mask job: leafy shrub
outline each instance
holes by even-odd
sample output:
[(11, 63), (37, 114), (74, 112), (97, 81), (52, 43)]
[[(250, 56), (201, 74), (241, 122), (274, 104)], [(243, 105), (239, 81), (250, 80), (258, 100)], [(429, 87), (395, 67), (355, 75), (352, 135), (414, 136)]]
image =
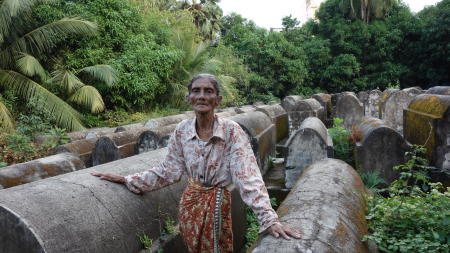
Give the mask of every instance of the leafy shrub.
[(361, 178), (364, 183), (365, 187), (373, 192), (377, 192), (381, 190), (377, 188), (377, 187), (381, 185), (386, 184), (386, 181), (380, 177), (380, 173), (377, 171), (372, 171), (368, 172), (365, 172), (360, 174)]
[(369, 210), (367, 217), (369, 228), (371, 234), (364, 237), (364, 240), (372, 241), (376, 243), (381, 250), (385, 252), (449, 252), (450, 234), (450, 188), (444, 189), (441, 183), (429, 183), (427, 173), (430, 168), (427, 160), (423, 158), (426, 152), (425, 148), (418, 146), (414, 146), (411, 152), (406, 153), (410, 159), (407, 163), (394, 167), (401, 171), (399, 179), (393, 182), (388, 189), (390, 194), (389, 198), (384, 198), (378, 195), (368, 196)]
[(351, 133), (343, 127), (343, 119), (337, 118), (333, 118), (333, 127), (327, 130), (332, 138), (333, 142), (334, 150), (334, 158), (342, 160), (353, 166), (354, 162), (353, 157), (353, 149), (352, 144), (348, 141)]
[(31, 142), (30, 137), (20, 134), (15, 133), (11, 134), (0, 134), (0, 162), (10, 165), (24, 162), (40, 158), (48, 155), (51, 148), (47, 146), (43, 146), (37, 145)]
[[(258, 222), (256, 214), (253, 212), (251, 208), (247, 207), (246, 209), (247, 227), (247, 231), (245, 237), (246, 240), (245, 247), (246, 250), (250, 248), (257, 239), (258, 238), (260, 226)], [(272, 198), (271, 197), (270, 202), (273, 208), (277, 207), (277, 203), (276, 198)]]

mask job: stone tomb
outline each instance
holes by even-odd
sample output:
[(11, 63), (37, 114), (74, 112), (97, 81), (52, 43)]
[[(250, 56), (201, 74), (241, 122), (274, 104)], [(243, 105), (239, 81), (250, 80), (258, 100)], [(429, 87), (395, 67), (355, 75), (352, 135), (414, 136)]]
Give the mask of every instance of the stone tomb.
[(229, 118), (239, 124), (247, 135), (248, 137), (254, 153), (262, 174), (263, 176), (269, 167), (269, 157), (275, 157), (276, 131), (275, 126), (269, 116), (262, 112), (258, 111), (240, 114)]
[(422, 91), (416, 88), (410, 88), (401, 90), (391, 93), (387, 99), (384, 104), (384, 110), (382, 114), (382, 119), (392, 123), (394, 128), (401, 133), (403, 133), (403, 110), (407, 108), (411, 100), (417, 95), (422, 93)]
[[(72, 252), (94, 252), (98, 253), (123, 252), (137, 252), (143, 247), (137, 236), (144, 234), (154, 240), (161, 236), (161, 228), (167, 219), (177, 220), (178, 204), (187, 181), (183, 176), (179, 182), (158, 190), (138, 195), (131, 192), (123, 185), (105, 181), (89, 174), (94, 171), (124, 175), (141, 172), (161, 163), (168, 152), (166, 148), (153, 151), (87, 169), (42, 180), (17, 187), (0, 190), (0, 252), (5, 253), (30, 252), (45, 252), (49, 253)], [(241, 249), (244, 243), (245, 213), (244, 205), (236, 190), (233, 190), (232, 216), (235, 239), (234, 244), (236, 249)]]
[(306, 168), (315, 162), (332, 156), (332, 142), (325, 126), (322, 121), (315, 117), (310, 117), (305, 119), (299, 129), (291, 135), (286, 144), (287, 149), (286, 164), (286, 172), (285, 185), (287, 189), (292, 188), (297, 180)]
[(369, 232), (365, 217), (366, 203), (363, 194), (365, 190), (364, 185), (359, 175), (351, 166), (340, 160), (326, 159), (313, 164), (306, 169), (277, 211), (282, 223), (297, 230), (301, 233), (302, 238), (287, 240), (275, 238), (269, 234), (260, 235), (252, 253), (288, 253), (292, 252), (313, 253), (331, 252), (352, 253), (365, 253), (369, 250), (361, 238)]
[(405, 153), (410, 147), (399, 132), (394, 129), (385, 121), (371, 117), (365, 117), (359, 127), (359, 132), (362, 139), (356, 143), (355, 159), (356, 165), (364, 173), (373, 172), (378, 172), (381, 178), (385, 180), (385, 187), (398, 178), (399, 172), (392, 169), (393, 167), (406, 162)]
[(18, 185), (24, 184), (54, 176), (82, 169), (85, 169), (84, 163), (80, 159), (80, 158), (70, 153), (62, 153), (59, 154), (42, 158), (23, 163), (11, 165), (6, 167), (0, 168), (0, 189), (12, 187)]
[(337, 100), (336, 107), (336, 117), (344, 120), (344, 127), (348, 130), (352, 130), (352, 126), (358, 126), (364, 116), (364, 106), (354, 94), (355, 93), (345, 92), (339, 95)]
[(425, 94), (429, 94), (444, 95), (450, 95), (450, 86), (436, 86), (429, 89), (425, 92)]
[[(423, 94), (415, 97), (410, 103), (408, 107), (404, 112), (404, 136), (406, 140), (412, 144), (424, 145), (427, 150), (427, 156), (432, 165), (444, 170), (450, 173), (450, 96), (427, 94)], [(450, 181), (449, 176), (444, 173), (438, 173), (432, 176), (436, 180), (443, 182), (450, 186)]]

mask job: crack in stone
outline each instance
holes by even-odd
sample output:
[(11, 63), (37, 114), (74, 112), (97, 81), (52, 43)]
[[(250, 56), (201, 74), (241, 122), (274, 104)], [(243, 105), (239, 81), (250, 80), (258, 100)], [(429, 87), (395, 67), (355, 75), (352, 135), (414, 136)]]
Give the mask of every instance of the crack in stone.
[[(75, 185), (80, 186), (85, 189), (89, 190), (89, 191), (92, 195), (105, 209), (109, 214), (111, 216), (112, 220), (119, 228), (123, 233), (126, 233), (126, 231), (116, 220), (114, 216), (109, 209), (103, 202), (102, 200), (95, 195), (94, 191), (93, 191), (88, 187), (84, 185), (78, 183), (67, 181), (60, 179), (58, 180), (65, 183), (69, 183)], [(128, 245), (126, 245), (126, 242), (124, 242), (126, 246), (128, 248), (129, 248)]]

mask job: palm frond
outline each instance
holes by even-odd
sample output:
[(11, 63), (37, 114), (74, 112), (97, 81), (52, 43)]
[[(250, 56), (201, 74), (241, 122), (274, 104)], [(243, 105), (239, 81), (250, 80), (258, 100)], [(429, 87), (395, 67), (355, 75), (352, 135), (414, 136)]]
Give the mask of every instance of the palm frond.
[(85, 85), (74, 73), (68, 70), (64, 69), (58, 69), (52, 72), (52, 81), (57, 84), (64, 88), (64, 89), (67, 93), (69, 95), (73, 94), (75, 91), (79, 89)]
[(70, 131), (76, 131), (85, 129), (82, 124), (80, 118), (80, 114), (68, 104), (39, 84), (20, 73), (10, 70), (0, 70), (0, 86), (3, 86), (7, 88), (11, 88), (15, 90), (19, 96), (28, 101), (33, 98), (44, 105), (55, 116), (56, 121), (59, 126), (65, 128)]
[(96, 25), (95, 23), (77, 18), (64, 18), (59, 20), (39, 27), (27, 33), (11, 43), (4, 50), (0, 51), (0, 58), (7, 62), (7, 66), (13, 63), (14, 56), (17, 52), (21, 52), (33, 55), (38, 55), (47, 52), (55, 46), (59, 42), (65, 39), (69, 35), (94, 35), (96, 30)]
[(99, 81), (103, 82), (107, 85), (110, 86), (114, 85), (117, 81), (118, 77), (117, 78), (117, 73), (115, 69), (109, 65), (105, 65), (101, 64), (100, 65), (96, 65), (90, 66), (84, 68), (79, 71), (81, 73), (85, 73), (89, 75), (93, 78)]
[(104, 110), (105, 109), (105, 105), (100, 94), (96, 88), (92, 86), (86, 85), (76, 91), (68, 100), (69, 101), (77, 104), (83, 106), (87, 107), (90, 109), (91, 113), (98, 113)]
[(21, 13), (30, 11), (31, 7), (38, 2), (34, 0), (4, 0), (0, 2), (0, 45), (5, 41), (5, 37), (9, 35), (11, 30), (14, 25), (12, 21), (13, 19), (21, 16)]
[(43, 81), (47, 79), (47, 75), (45, 70), (40, 63), (36, 58), (30, 55), (23, 53), (21, 53), (17, 61), (16, 60), (16, 64), (20, 72), (30, 77), (32, 77), (36, 75), (40, 77)]
[(14, 127), (14, 121), (10, 112), (6, 106), (0, 101), (0, 129), (8, 130), (12, 130)]

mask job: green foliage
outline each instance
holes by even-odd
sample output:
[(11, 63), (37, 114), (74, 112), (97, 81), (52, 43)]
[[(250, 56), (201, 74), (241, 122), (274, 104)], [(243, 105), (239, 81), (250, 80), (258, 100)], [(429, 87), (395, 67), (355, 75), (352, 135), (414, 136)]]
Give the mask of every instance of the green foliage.
[(0, 136), (0, 161), (4, 164), (10, 165), (24, 162), (47, 156), (49, 155), (50, 147), (42, 145), (43, 146), (39, 146), (31, 142), (30, 137), (23, 135), (14, 133), (10, 134), (5, 134), (1, 133)]
[(371, 191), (376, 193), (380, 191), (379, 187), (387, 183), (386, 182), (386, 181), (380, 177), (380, 175), (378, 171), (370, 171), (372, 172), (368, 172), (360, 173), (361, 178), (364, 183), (365, 187)]
[(428, 173), (434, 167), (429, 166), (429, 162), (426, 158), (426, 149), (422, 146), (417, 145), (413, 145), (412, 150), (404, 154), (410, 159), (406, 163), (394, 167), (393, 170), (400, 170), (400, 175), (399, 179), (393, 182), (390, 189), (393, 194), (409, 194), (413, 188), (419, 186), (424, 192), (429, 190), (428, 184), (430, 179)]
[[(245, 237), (246, 241), (245, 246), (245, 250), (248, 250), (258, 238), (260, 226), (256, 215), (248, 206), (246, 209), (247, 229)], [(276, 198), (270, 198), (270, 202), (273, 208), (277, 207), (277, 202)]]
[(138, 236), (139, 240), (141, 243), (144, 249), (148, 249), (151, 248), (152, 244), (153, 244), (153, 240), (150, 238), (144, 233), (140, 234), (135, 234)]
[(337, 118), (333, 118), (333, 127), (327, 130), (333, 141), (334, 151), (334, 158), (342, 160), (353, 166), (354, 161), (353, 158), (353, 149), (352, 145), (349, 140), (350, 135), (351, 133), (343, 127), (343, 119)]
[(8, 165), (6, 162), (0, 162), (0, 168), (5, 167)]
[(427, 174), (430, 168), (427, 160), (423, 158), (426, 152), (424, 148), (420, 146), (414, 146), (412, 151), (406, 153), (410, 160), (403, 165), (395, 166), (401, 173), (400, 178), (392, 183), (388, 190), (391, 195), (387, 198), (378, 195), (368, 196), (369, 209), (367, 217), (370, 232), (370, 235), (365, 236), (364, 240), (372, 241), (376, 243), (380, 250), (387, 252), (449, 252), (450, 234), (448, 228), (450, 224), (450, 188), (444, 189), (441, 183), (429, 183)]

